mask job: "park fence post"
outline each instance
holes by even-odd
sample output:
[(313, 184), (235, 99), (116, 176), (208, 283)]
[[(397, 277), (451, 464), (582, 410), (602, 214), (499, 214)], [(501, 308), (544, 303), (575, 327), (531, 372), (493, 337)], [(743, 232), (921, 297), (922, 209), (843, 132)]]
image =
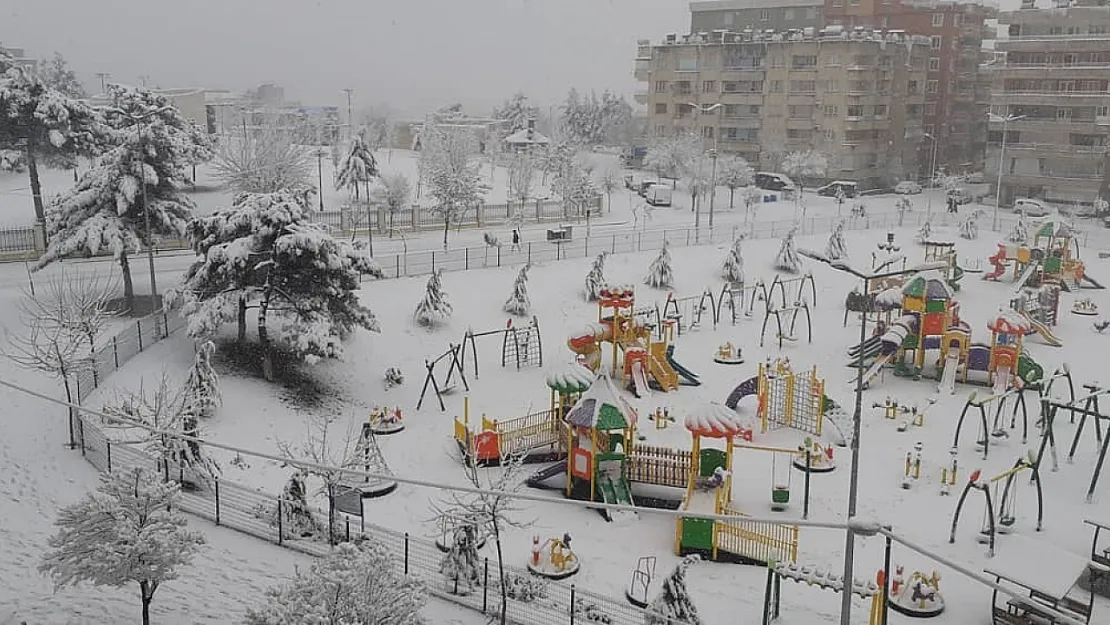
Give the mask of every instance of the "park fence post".
[(464, 270), (469, 270), (469, 247), (464, 247)]
[(115, 369), (119, 369), (119, 363), (118, 352), (117, 339), (116, 335), (113, 335), (112, 340), (112, 348), (113, 352)]
[(488, 609), (489, 568), (489, 559), (487, 556), (484, 560), (483, 575), (483, 584), (482, 613), (486, 613)]
[(105, 438), (106, 444), (106, 460), (107, 472), (111, 473), (112, 471), (111, 442), (110, 439)]
[(532, 243), (530, 242), (528, 243), (527, 254), (527, 262), (531, 264), (532, 258)]
[(889, 535), (885, 535), (884, 574), (882, 593), (883, 598), (879, 625), (887, 625), (888, 621), (888, 611), (890, 580), (890, 576), (892, 544), (892, 539)]
[(279, 546), (283, 544), (283, 509), (282, 500), (278, 497), (277, 504), (277, 518), (278, 540), (278, 544)]
[[(690, 247), (690, 231), (688, 228), (686, 231), (686, 247)], [(664, 236), (664, 241), (666, 238), (664, 234)]]
[(77, 422), (78, 428), (78, 434), (80, 441), (81, 450), (82, 456), (86, 456), (86, 450), (83, 427), (84, 425), (84, 420), (79, 417)]
[(219, 479), (218, 477), (214, 477), (214, 483), (215, 505), (215, 523), (218, 527), (221, 521), (220, 510), (220, 502)]
[(501, 267), (501, 246), (497, 246), (496, 251), (497, 267)]
[(811, 476), (811, 452), (808, 448), (806, 451), (806, 467), (804, 485), (803, 512), (803, 520), (807, 520), (808, 518), (810, 494)]
[(407, 575), (409, 574), (409, 534), (407, 531), (404, 535), (404, 574)]
[(138, 350), (139, 352), (143, 351), (142, 329), (141, 326), (141, 319), (136, 321), (136, 328), (138, 340)]
[(431, 273), (435, 273), (435, 252), (433, 249), (431, 252)]
[(611, 254), (615, 254), (616, 240), (616, 234), (612, 235), (611, 250)]
[(571, 583), (570, 592), (570, 625), (574, 625), (575, 621), (576, 603), (576, 585)]

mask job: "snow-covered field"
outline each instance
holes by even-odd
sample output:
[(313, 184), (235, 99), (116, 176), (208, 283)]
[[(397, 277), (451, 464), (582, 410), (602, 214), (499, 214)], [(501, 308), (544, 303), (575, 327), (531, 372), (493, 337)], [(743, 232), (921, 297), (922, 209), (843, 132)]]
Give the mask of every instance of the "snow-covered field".
[[(507, 319), (501, 308), (517, 270), (506, 268), (445, 274), (443, 282), (456, 311), (447, 326), (432, 333), (414, 326), (410, 315), (425, 287), (423, 277), (365, 284), (361, 296), (381, 318), (382, 334), (355, 336), (344, 361), (320, 364), (311, 371), (329, 391), (321, 408), (301, 408), (284, 393), (258, 380), (224, 374), (224, 405), (215, 419), (205, 424), (209, 438), (273, 454), (279, 441), (297, 442), (304, 436), (307, 417), (314, 411), (360, 421), (376, 405), (402, 407), (407, 430), (379, 440), (391, 468), (399, 475), (453, 484), (465, 483), (452, 440), (454, 415), (461, 415), (463, 394), (446, 395), (447, 412), (441, 412), (432, 397), (416, 412), (425, 359), (440, 355), (469, 328), (479, 331), (501, 328)], [(954, 544), (946, 542), (956, 498), (939, 496), (939, 470), (947, 462), (957, 415), (973, 387), (958, 386), (956, 396), (940, 396), (922, 427), (900, 433), (870, 405), (890, 395), (903, 403), (922, 403), (935, 392), (935, 382), (910, 382), (889, 375), (864, 395), (859, 515), (891, 524), (896, 532), (977, 569), (988, 564), (984, 547), (975, 542), (982, 514), (982, 501), (970, 499)], [(57, 507), (75, 499), (94, 479), (93, 469), (61, 446), (66, 439), (62, 412), (26, 397), (12, 397), (13, 435), (0, 441), (8, 500), (17, 512), (3, 530), (7, 544), (20, 545), (6, 569), (21, 586), (0, 604), (0, 617), (55, 622), (49, 606), (65, 605), (76, 623), (98, 609), (127, 614), (126, 598), (92, 601), (102, 593), (66, 593), (50, 601), (48, 583), (32, 571)], [(850, 406), (852, 369), (843, 366), (859, 326), (842, 327), (843, 301), (854, 280), (808, 260), (819, 290), (813, 314), (813, 343), (788, 343), (778, 351), (770, 328), (766, 348), (759, 348), (759, 318), (703, 327), (678, 338), (675, 359), (701, 376), (704, 385), (636, 401), (643, 414), (663, 405), (678, 417), (698, 402), (721, 401), (767, 357), (789, 355), (796, 369), (817, 365), (832, 399)], [(645, 512), (629, 527), (616, 527), (589, 510), (529, 503), (520, 517), (535, 524), (506, 536), (507, 557), (523, 566), (533, 537), (570, 533), (583, 570), (572, 580), (583, 588), (620, 598), (639, 557), (657, 555), (662, 575), (673, 566), (674, 522)], [(217, 613), (238, 614), (246, 601), (303, 559), (250, 538), (224, 533), (199, 522), (215, 546), (179, 582), (168, 585), (154, 605), (163, 617), (203, 620), (195, 608), (184, 614), (187, 599), (201, 604), (215, 622)], [(542, 263), (531, 271), (531, 298), (544, 338), (544, 363), (551, 368), (572, 360), (565, 339), (597, 317), (580, 294), (589, 259)], [(1084, 440), (1073, 464), (1062, 463), (1059, 472), (1045, 471), (1045, 529), (1038, 537), (1061, 549), (1085, 556), (1090, 539), (1082, 518), (1110, 518), (1110, 507), (1098, 493), (1092, 505), (1082, 499), (1097, 454), (1092, 441)], [(499, 338), (478, 339), (480, 379), (469, 379), (471, 417), (510, 418), (547, 407), (548, 397), (541, 370), (501, 369)], [(766, 573), (759, 568), (704, 562), (689, 571), (690, 588), (707, 624), (758, 620)], [(1058, 333), (1066, 347), (1052, 349), (1031, 336), (1026, 348), (1047, 371), (1068, 362), (1080, 382), (1097, 380), (1100, 336), (1091, 329), (1090, 318), (1068, 315), (1073, 296), (1064, 296)], [(183, 379), (193, 353), (191, 340), (179, 333), (127, 363), (87, 404), (95, 407), (111, 399), (114, 388), (132, 390), (165, 371)], [(949, 609), (937, 623), (989, 623), (989, 589), (896, 547), (894, 561), (909, 571), (938, 569)], [(367, 501), (367, 519), (382, 526), (434, 538), (431, 504), (442, 496), (432, 491), (405, 486), (383, 499)], [(708, 288), (719, 294), (724, 245), (673, 250), (677, 295), (695, 295)], [(733, 505), (750, 514), (769, 515), (771, 457), (750, 451), (736, 456)], [(976, 340), (986, 340), (985, 323), (1006, 304), (1012, 287), (1004, 283), (983, 283), (969, 273), (957, 298)], [(839, 595), (787, 583), (783, 599), (783, 623), (827, 623), (839, 612)], [(810, 519), (844, 520), (849, 456), (838, 448), (839, 470), (814, 477)], [(962, 485), (969, 469), (996, 475), (1013, 464), (1026, 448), (1017, 436), (993, 446), (985, 461), (971, 446), (975, 425), (966, 425), (959, 455)], [(606, 276), (611, 283), (636, 285), (639, 303), (662, 302), (667, 294), (641, 285), (653, 253), (617, 255), (607, 260)], [(844, 539), (842, 532), (805, 529), (801, 535), (799, 561), (839, 572)], [(254, 459), (242, 470), (223, 459), (227, 479), (277, 493), (290, 473), (276, 464)], [(744, 252), (748, 277), (770, 279), (778, 240), (746, 242)], [(857, 553), (857, 576), (870, 578), (882, 565), (882, 541), (864, 538)], [(919, 440), (924, 446), (921, 484), (910, 491), (901, 488), (905, 455)], [(649, 443), (688, 449), (689, 436), (681, 426), (658, 431), (645, 421), (641, 430)], [(993, 239), (987, 233), (978, 241), (957, 241), (962, 266), (973, 266), (994, 251)], [(865, 266), (882, 232), (849, 233), (848, 245), (857, 263)], [(1023, 481), (1019, 495), (1017, 532), (1033, 536), (1033, 489)], [(711, 362), (717, 346), (727, 340), (743, 348), (748, 365), (724, 366)], [(758, 444), (793, 446), (803, 435), (786, 430), (756, 437)], [(405, 371), (405, 385), (387, 392), (380, 379), (390, 365)], [(1088, 253), (1089, 273), (1098, 280), (1110, 275), (1110, 264)], [(906, 229), (895, 234), (913, 262), (923, 255)], [(52, 393), (52, 383), (24, 372), (11, 372), (19, 381)], [(234, 581), (222, 582), (216, 573), (238, 559)], [(1062, 422), (1056, 434), (1062, 448), (1070, 439), (1074, 426)], [(825, 235), (801, 238), (800, 246), (824, 249)], [(6, 289), (2, 319), (10, 319), (15, 293)], [(1099, 599), (1093, 623), (1110, 613), (1110, 604)], [(866, 622), (867, 606), (857, 599), (854, 622)], [(4, 267), (5, 284), (19, 284), (19, 272)], [(801, 475), (793, 476), (794, 502), (800, 502)], [(802, 506), (795, 504), (782, 518), (799, 518)], [(1097, 304), (1110, 305), (1101, 291), (1093, 293)], [(999, 537), (1000, 554), (1013, 541)], [(891, 623), (907, 621), (892, 612)], [(814, 203), (828, 211), (824, 197)], [(955, 238), (954, 229), (938, 234)]]

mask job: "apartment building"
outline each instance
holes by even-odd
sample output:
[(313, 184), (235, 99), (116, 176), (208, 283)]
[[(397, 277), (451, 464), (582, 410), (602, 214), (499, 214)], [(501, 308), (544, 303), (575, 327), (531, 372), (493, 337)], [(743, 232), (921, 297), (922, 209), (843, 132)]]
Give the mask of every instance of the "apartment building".
[(883, 186), (916, 175), (922, 132), (928, 39), (881, 31), (861, 30), (848, 36), (839, 27), (811, 33), (705, 33), (678, 37), (670, 35), (658, 45), (640, 41), (635, 75), (649, 87), (636, 98), (647, 105), (650, 135), (665, 136), (686, 132), (700, 134), (706, 146), (737, 154), (762, 169), (776, 170), (787, 152), (815, 148), (829, 156), (829, 179), (851, 178), (866, 186)]
[(824, 0), (717, 0), (711, 1), (690, 2), (689, 7), (691, 14), (691, 33), (710, 32), (724, 30), (737, 32), (745, 29), (786, 31), (790, 29), (819, 28), (823, 25), (823, 13)]
[(976, 85), (979, 80), (980, 53), (984, 41), (991, 33), (984, 20), (996, 16), (995, 10), (982, 4), (955, 0), (825, 0), (824, 13), (826, 24), (849, 28), (860, 27), (894, 29), (929, 37), (930, 53), (927, 65), (924, 124), (925, 133), (937, 142), (924, 146), (929, 160), (921, 159), (926, 168), (922, 173), (928, 177), (934, 146), (937, 166), (952, 171), (977, 171), (982, 168), (986, 150), (986, 102), (976, 100)]
[(1030, 197), (1056, 202), (1091, 204), (1100, 196), (1110, 197), (1107, 191), (1107, 148), (1110, 138), (1110, 6), (1074, 6), (1055, 9), (1025, 9), (999, 14), (999, 30), (1006, 34), (995, 43), (1003, 58), (988, 66), (991, 74), (991, 120), (989, 126), (986, 177), (998, 184), (1001, 176), (1001, 204), (1010, 206), (1015, 198)]
[(7, 47), (0, 43), (0, 54), (9, 57), (16, 66), (23, 67), (30, 67), (36, 64), (36, 59), (28, 58), (27, 59), (24, 48)]

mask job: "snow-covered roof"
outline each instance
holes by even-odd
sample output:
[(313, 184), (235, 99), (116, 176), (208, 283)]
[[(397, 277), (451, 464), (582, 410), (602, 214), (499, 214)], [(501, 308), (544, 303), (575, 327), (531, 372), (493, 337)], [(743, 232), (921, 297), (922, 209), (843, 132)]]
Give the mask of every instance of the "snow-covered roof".
[(902, 294), (908, 296), (929, 299), (950, 299), (954, 298), (954, 292), (944, 278), (943, 274), (936, 270), (926, 270), (915, 275), (902, 287)]
[(546, 145), (550, 144), (550, 139), (541, 133), (532, 129), (525, 128), (511, 134), (504, 139), (505, 143), (513, 145)]
[(588, 389), (593, 383), (595, 379), (594, 373), (578, 364), (569, 364), (559, 369), (550, 371), (546, 374), (545, 378), (547, 386), (562, 393), (579, 393)]
[(1031, 329), (1031, 325), (1028, 319), (1015, 311), (1009, 310), (1000, 310), (996, 318), (987, 324), (987, 328), (993, 332), (998, 332), (1010, 334), (1023, 334), (1027, 332)]
[(753, 424), (747, 422), (736, 412), (716, 402), (710, 402), (693, 408), (687, 415), (684, 421), (685, 428), (695, 435), (712, 438), (730, 438), (744, 430), (753, 428)]
[(896, 308), (902, 304), (903, 297), (902, 288), (895, 287), (884, 290), (878, 293), (875, 298), (875, 305), (881, 309)]
[(621, 394), (607, 374), (602, 373), (592, 385), (580, 398), (567, 414), (566, 421), (577, 427), (605, 430), (623, 429), (635, 424), (637, 420), (636, 410)]

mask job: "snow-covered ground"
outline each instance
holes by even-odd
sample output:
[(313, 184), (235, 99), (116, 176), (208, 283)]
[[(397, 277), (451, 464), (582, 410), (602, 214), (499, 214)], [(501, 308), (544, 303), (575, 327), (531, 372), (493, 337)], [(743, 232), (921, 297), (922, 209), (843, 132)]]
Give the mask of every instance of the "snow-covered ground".
[[(280, 441), (296, 442), (304, 435), (307, 416), (315, 411), (360, 421), (376, 405), (402, 407), (407, 430), (379, 441), (396, 474), (454, 484), (465, 483), (452, 440), (453, 417), (461, 414), (463, 393), (446, 396), (446, 413), (429, 397), (420, 411), (414, 410), (424, 375), (424, 359), (440, 355), (469, 328), (479, 331), (503, 327), (507, 316), (500, 311), (517, 269), (503, 268), (445, 274), (443, 281), (456, 313), (446, 327), (432, 333), (413, 326), (411, 313), (423, 291), (425, 278), (413, 278), (366, 283), (361, 296), (381, 318), (382, 334), (355, 336), (344, 361), (324, 363), (311, 370), (328, 391), (321, 407), (302, 408), (284, 392), (257, 380), (224, 373), (222, 410), (205, 428), (214, 440), (272, 453)], [(891, 524), (898, 533), (977, 569), (988, 564), (984, 548), (975, 541), (982, 515), (982, 500), (970, 498), (954, 544), (947, 543), (956, 498), (939, 496), (939, 472), (948, 460), (957, 415), (973, 387), (960, 386), (929, 410), (923, 427), (900, 433), (870, 405), (890, 396), (905, 404), (922, 404), (935, 392), (935, 382), (911, 382), (888, 375), (864, 395), (859, 515)], [(680, 421), (685, 409), (705, 400), (721, 401), (768, 356), (789, 356), (797, 369), (816, 365), (827, 381), (826, 394), (850, 407), (852, 369), (844, 367), (847, 348), (855, 342), (859, 326), (842, 327), (844, 296), (856, 282), (826, 266), (806, 261), (818, 284), (811, 346), (803, 339), (777, 350), (771, 328), (765, 348), (758, 347), (761, 318), (704, 326), (679, 338), (674, 359), (701, 375), (703, 386), (636, 401), (643, 412), (665, 405)], [(593, 512), (549, 504), (528, 504), (519, 516), (533, 525), (507, 533), (507, 556), (523, 566), (533, 537), (570, 533), (583, 568), (573, 581), (581, 587), (619, 598), (640, 556), (658, 556), (661, 576), (673, 567), (674, 522), (645, 511), (631, 526), (615, 527)], [(60, 411), (18, 396), (10, 406), (32, 443), (5, 436), (3, 464), (13, 466), (3, 484), (21, 501), (19, 519), (7, 528), (23, 553), (15, 566), (27, 571), (50, 528), (44, 520), (92, 483), (92, 469), (61, 447), (65, 438)], [(530, 293), (544, 338), (544, 364), (553, 367), (572, 360), (565, 339), (596, 318), (596, 309), (580, 298), (589, 258), (538, 264), (531, 273)], [(1061, 549), (1085, 556), (1090, 546), (1083, 518), (1110, 518), (1110, 505), (1098, 493), (1092, 505), (1082, 499), (1097, 453), (1093, 442), (1085, 439), (1073, 464), (1062, 463), (1058, 472), (1045, 471), (1045, 529), (1038, 537)], [(499, 367), (499, 338), (478, 339), (480, 378), (469, 380), (471, 417), (509, 418), (545, 408), (549, 399), (541, 371)], [(765, 572), (755, 567), (704, 563), (688, 572), (693, 595), (707, 623), (758, 620)], [(1048, 371), (1068, 362), (1080, 383), (1097, 379), (1100, 336), (1091, 329), (1091, 319), (1068, 314), (1074, 296), (1064, 295), (1058, 332), (1064, 348), (1050, 348), (1031, 336), (1026, 349)], [(114, 388), (136, 390), (143, 379), (166, 372), (181, 380), (193, 356), (191, 340), (179, 333), (129, 362), (86, 402), (93, 407), (111, 399)], [(936, 623), (988, 623), (990, 590), (896, 546), (893, 560), (910, 571), (938, 569), (949, 610)], [(404, 486), (384, 499), (367, 501), (367, 517), (380, 526), (435, 537), (431, 505), (441, 494)], [(672, 249), (677, 295), (697, 295), (707, 288), (720, 293), (719, 270), (727, 245)], [(765, 453), (737, 453), (733, 505), (752, 514), (769, 514), (772, 462)], [(987, 339), (985, 325), (1009, 299), (1011, 284), (982, 282), (969, 273), (957, 298), (976, 340)], [(784, 584), (783, 623), (827, 623), (839, 612), (839, 596), (800, 585)], [(1010, 467), (1026, 448), (1017, 435), (994, 445), (987, 460), (972, 448), (975, 425), (965, 424), (960, 452), (961, 487), (969, 471), (980, 468), (992, 476)], [(844, 519), (849, 456), (840, 448), (838, 471), (814, 477), (810, 519)], [(611, 283), (636, 285), (639, 303), (663, 302), (667, 293), (640, 285), (655, 252), (611, 256), (604, 272)], [(805, 529), (801, 535), (800, 562), (839, 571), (844, 540), (842, 532)], [(277, 493), (289, 470), (255, 458), (246, 469), (231, 465), (223, 458), (227, 479)], [(775, 275), (769, 267), (780, 243), (772, 239), (746, 242), (744, 252), (749, 281)], [(882, 565), (882, 540), (862, 539), (857, 555), (857, 576), (871, 578)], [(973, 266), (996, 250), (991, 234), (976, 241), (957, 240), (961, 265)], [(866, 267), (882, 232), (850, 232), (846, 238), (855, 262)], [(901, 489), (905, 455), (919, 440), (923, 445), (922, 481), (914, 490)], [(689, 436), (681, 426), (656, 431), (646, 420), (641, 430), (650, 444), (689, 448)], [(1022, 480), (1016, 530), (1033, 536), (1033, 489)], [(728, 340), (743, 348), (748, 365), (724, 366), (711, 362), (717, 346)], [(803, 435), (785, 429), (756, 437), (760, 444), (794, 446)], [(404, 386), (387, 392), (381, 382), (384, 369), (399, 366), (407, 376)], [(896, 238), (913, 262), (923, 257), (909, 230), (899, 230)], [(1110, 262), (1084, 256), (1095, 279), (1110, 277)], [(782, 518), (799, 518), (802, 478), (793, 475), (794, 504)], [(824, 249), (825, 234), (799, 238), (801, 247)], [(227, 538), (247, 550), (272, 549), (249, 538)], [(1056, 436), (1063, 448), (1075, 426), (1060, 422)], [(51, 391), (51, 383), (20, 372), (19, 379)], [(1110, 614), (1110, 603), (1099, 599), (1093, 623)], [(46, 590), (42, 579), (26, 573), (19, 582)], [(854, 622), (866, 622), (867, 606), (857, 599)], [(19, 272), (3, 267), (4, 283), (19, 284)], [(835, 204), (815, 197), (811, 211), (835, 209)], [(1103, 292), (1093, 293), (1096, 303), (1110, 307)], [(1000, 536), (998, 551), (1007, 551), (1009, 540)], [(954, 228), (936, 234), (956, 240)], [(5, 290), (7, 312), (14, 294)], [(892, 612), (891, 623), (906, 621)], [(749, 415), (755, 406), (741, 404)]]

